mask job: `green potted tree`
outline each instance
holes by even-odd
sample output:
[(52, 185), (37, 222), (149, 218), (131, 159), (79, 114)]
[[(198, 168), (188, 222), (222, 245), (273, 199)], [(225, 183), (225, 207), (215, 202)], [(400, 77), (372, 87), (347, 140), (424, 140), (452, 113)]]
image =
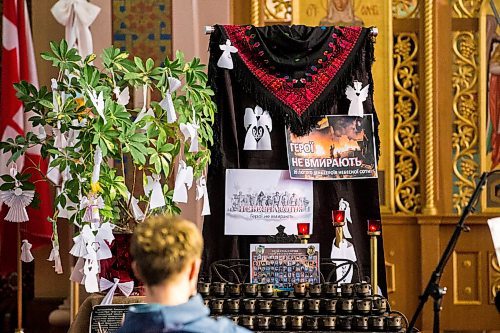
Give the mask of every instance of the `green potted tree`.
[[(175, 60), (166, 59), (159, 67), (150, 59), (131, 58), (128, 53), (113, 47), (104, 50), (102, 54), (102, 70), (93, 65), (95, 54), (83, 59), (63, 41), (50, 43), (51, 51), (42, 54), (42, 58), (52, 63), (58, 70), (58, 77), (52, 80), (51, 88), (45, 87), (38, 89), (30, 83), (22, 82), (15, 85), (18, 98), (23, 102), (26, 112), (30, 112), (33, 131), (0, 143), (0, 152), (12, 154), (8, 162), (11, 166), (32, 147), (40, 146), (42, 156), (50, 160), (49, 171), (44, 173), (37, 167), (18, 173), (13, 166), (11, 174), (1, 176), (0, 196), (10, 207), (12, 221), (21, 222), (24, 208), (36, 194), (29, 175), (36, 172), (55, 188), (54, 213), (50, 220), (54, 225), (54, 247), (58, 247), (57, 224), (63, 217), (76, 227), (75, 244), (70, 252), (79, 258), (75, 278), (80, 281), (84, 275), (87, 291), (98, 291), (97, 266), (108, 259), (107, 268), (114, 266), (109, 245), (113, 240), (113, 233), (131, 233), (135, 224), (152, 214), (160, 213), (179, 214), (180, 210), (176, 202), (186, 202), (188, 189), (195, 181), (197, 188), (197, 198), (204, 198), (206, 206), (208, 202), (204, 174), (210, 159), (209, 147), (213, 140), (212, 127), (216, 108), (211, 99), (213, 92), (207, 85), (207, 76), (198, 57), (186, 62), (182, 53), (177, 51)], [(130, 101), (131, 89), (142, 90), (142, 99), (134, 103)], [(118, 251), (127, 251), (126, 246), (117, 244)], [(175, 161), (179, 161), (178, 171), (173, 176)], [(204, 213), (209, 213), (209, 207), (205, 207)], [(128, 279), (125, 273), (120, 279)]]

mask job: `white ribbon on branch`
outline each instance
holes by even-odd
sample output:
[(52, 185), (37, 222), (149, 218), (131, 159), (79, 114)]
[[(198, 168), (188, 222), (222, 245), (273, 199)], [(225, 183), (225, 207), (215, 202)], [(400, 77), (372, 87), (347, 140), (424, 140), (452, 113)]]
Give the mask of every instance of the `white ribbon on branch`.
[(101, 293), (102, 292), (109, 289), (108, 293), (104, 297), (100, 304), (103, 305), (107, 305), (112, 304), (113, 299), (115, 292), (117, 288), (121, 291), (124, 296), (129, 297), (133, 290), (134, 286), (134, 281), (122, 282), (117, 278), (113, 278), (114, 282), (112, 282), (102, 277), (99, 284)]
[(60, 256), (59, 247), (58, 243), (54, 240), (52, 240), (52, 249), (49, 256), (48, 261), (53, 261), (54, 263), (54, 268), (56, 273), (59, 274), (63, 274), (63, 270)]

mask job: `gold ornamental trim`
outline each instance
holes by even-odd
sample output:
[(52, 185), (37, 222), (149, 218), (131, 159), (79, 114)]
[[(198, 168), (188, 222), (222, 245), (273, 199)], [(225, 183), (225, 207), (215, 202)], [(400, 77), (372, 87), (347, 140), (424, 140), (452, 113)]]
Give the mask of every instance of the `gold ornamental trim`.
[(433, 215), (437, 214), (435, 194), (435, 179), (436, 175), (435, 170), (434, 123), (434, 69), (434, 17), (434, 0), (424, 0), (424, 52), (425, 70), (424, 74), (425, 82), (425, 116), (424, 120), (425, 130), (424, 140), (425, 158), (425, 203), (423, 209), (423, 214)]
[(476, 186), (475, 179), (479, 176), (478, 147), (479, 138), (478, 95), (478, 75), (479, 71), (478, 60), (478, 34), (470, 31), (460, 31), (453, 34), (453, 71), (452, 75), (453, 101), (452, 105), (454, 117), (452, 138), (454, 187), (452, 201), (454, 210), (459, 213), (468, 202)]
[(418, 60), (418, 37), (416, 33), (401, 33), (395, 35), (394, 54), (394, 107), (395, 179), (395, 193), (396, 211), (411, 214), (419, 212), (421, 204), (420, 182), (419, 178), (420, 168), (419, 153), (420, 147), (419, 118), (419, 100), (418, 91), (419, 87)]
[(253, 25), (258, 26), (261, 24), (260, 20), (261, 14), (260, 16), (261, 0), (251, 0), (251, 18), (250, 18), (252, 26)]

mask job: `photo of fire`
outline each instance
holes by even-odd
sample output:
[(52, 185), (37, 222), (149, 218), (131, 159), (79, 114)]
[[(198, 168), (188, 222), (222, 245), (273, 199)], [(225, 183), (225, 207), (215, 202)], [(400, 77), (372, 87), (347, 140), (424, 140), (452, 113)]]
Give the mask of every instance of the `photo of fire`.
[(319, 120), (316, 127), (306, 136), (298, 137), (288, 131), (287, 136), (287, 144), (290, 174), (291, 178), (298, 179), (323, 180), (350, 178), (377, 178), (377, 170), (373, 132), (373, 122), (372, 115), (367, 115), (363, 117), (341, 116), (329, 116)]

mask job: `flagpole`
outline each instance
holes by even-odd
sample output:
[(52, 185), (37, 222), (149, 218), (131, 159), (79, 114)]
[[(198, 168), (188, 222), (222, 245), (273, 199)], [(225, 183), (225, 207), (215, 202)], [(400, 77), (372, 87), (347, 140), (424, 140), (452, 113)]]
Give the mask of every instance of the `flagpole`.
[(23, 300), (22, 296), (23, 292), (22, 273), (21, 247), (21, 236), (20, 223), (17, 223), (17, 326), (16, 333), (23, 333), (24, 331), (22, 326), (23, 320)]

